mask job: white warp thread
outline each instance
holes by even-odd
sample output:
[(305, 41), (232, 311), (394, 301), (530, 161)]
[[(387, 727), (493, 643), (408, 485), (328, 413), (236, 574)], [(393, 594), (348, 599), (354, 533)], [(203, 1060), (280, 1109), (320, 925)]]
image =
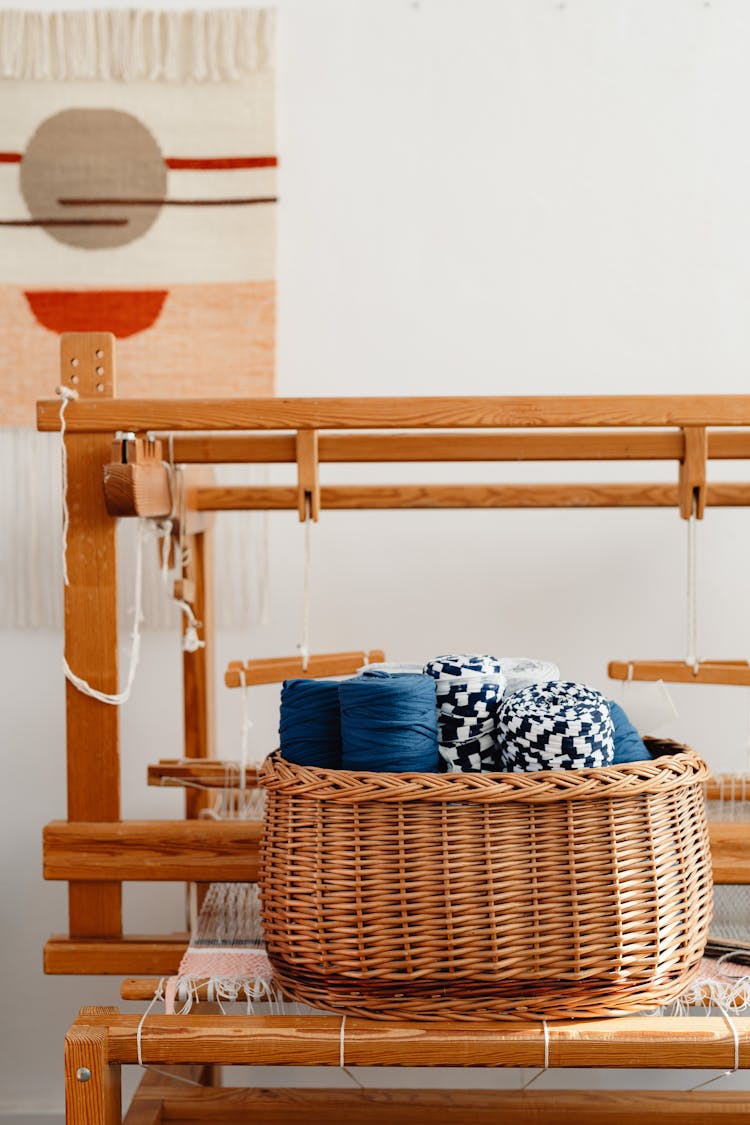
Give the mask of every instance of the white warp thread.
[(534, 1075), (524, 1084), (520, 1086), (521, 1090), (525, 1090), (531, 1087), (540, 1077), (543, 1073), (549, 1069), (549, 1054), (550, 1042), (549, 1029), (546, 1020), (542, 1020), (544, 1039), (544, 1063), (542, 1068), (538, 1069)]
[(300, 651), (302, 659), (302, 671), (307, 672), (310, 653), (310, 619), (311, 597), (311, 520), (308, 512), (305, 519), (305, 545), (303, 591), (302, 642), (297, 646)]
[(697, 585), (697, 566), (696, 517), (693, 511), (687, 522), (688, 547), (687, 558), (687, 649), (686, 662), (697, 675), (699, 662), (698, 649)]

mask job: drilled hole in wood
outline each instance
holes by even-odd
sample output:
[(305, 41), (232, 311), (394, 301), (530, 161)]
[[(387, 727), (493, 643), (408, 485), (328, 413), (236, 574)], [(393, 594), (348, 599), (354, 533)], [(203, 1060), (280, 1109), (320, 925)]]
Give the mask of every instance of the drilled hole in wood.
[(104, 367), (99, 365), (96, 369), (96, 373), (99, 377), (104, 375)]
[(104, 384), (99, 382), (96, 386), (96, 390), (100, 393), (104, 391)]
[(76, 384), (78, 384), (79, 380), (79, 376), (75, 374), (74, 373), (71, 377), (71, 383), (75, 385)]
[(95, 351), (95, 355), (97, 359), (103, 359), (104, 355), (104, 354), (103, 350), (99, 349)]
[(78, 358), (72, 358), (70, 362), (71, 366), (71, 367), (75, 368), (79, 366), (79, 362)]

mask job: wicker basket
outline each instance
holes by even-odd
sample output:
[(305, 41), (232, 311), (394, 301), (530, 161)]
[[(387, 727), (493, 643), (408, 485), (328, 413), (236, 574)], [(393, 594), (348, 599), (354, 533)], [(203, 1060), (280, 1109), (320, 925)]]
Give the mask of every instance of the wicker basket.
[(674, 999), (695, 974), (706, 942), (712, 902), (711, 864), (702, 790), (708, 769), (697, 754), (675, 744), (650, 742), (654, 761), (597, 769), (526, 774), (360, 774), (295, 766), (274, 753), (263, 765), (259, 782), (268, 790), (262, 850), (263, 919), (268, 953), (280, 985), (288, 996), (328, 1010), (385, 1019), (521, 1019), (626, 1014)]

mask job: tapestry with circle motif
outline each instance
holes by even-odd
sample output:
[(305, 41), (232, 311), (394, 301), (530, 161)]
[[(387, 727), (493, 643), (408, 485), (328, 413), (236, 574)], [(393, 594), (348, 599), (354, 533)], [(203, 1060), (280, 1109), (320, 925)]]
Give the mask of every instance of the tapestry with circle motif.
[[(117, 337), (117, 394), (126, 397), (212, 397), (274, 394), (276, 155), (274, 109), (274, 10), (266, 8), (211, 10), (0, 11), (0, 482), (0, 515), (6, 534), (0, 537), (0, 627), (60, 624), (59, 553), (54, 543), (60, 527), (59, 450), (49, 436), (35, 433), (35, 400), (53, 397), (59, 378), (59, 336), (65, 331), (110, 330)], [(228, 620), (248, 618), (234, 606)]]

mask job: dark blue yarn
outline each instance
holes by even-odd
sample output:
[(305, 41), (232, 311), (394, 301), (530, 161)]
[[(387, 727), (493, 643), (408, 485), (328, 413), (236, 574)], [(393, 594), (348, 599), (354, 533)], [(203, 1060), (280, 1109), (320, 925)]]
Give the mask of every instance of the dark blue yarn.
[(281, 755), (284, 759), (299, 765), (338, 769), (342, 767), (341, 729), (338, 681), (306, 679), (292, 679), (284, 682), (282, 687), (279, 734)]
[(341, 718), (342, 764), (345, 769), (356, 771), (395, 772), (439, 772), (439, 763), (435, 680), (428, 675), (378, 672), (359, 676), (339, 684)]
[(620, 764), (629, 762), (648, 761), (652, 758), (643, 741), (621, 706), (614, 701), (609, 700), (609, 706), (614, 728), (614, 755), (613, 764)]

